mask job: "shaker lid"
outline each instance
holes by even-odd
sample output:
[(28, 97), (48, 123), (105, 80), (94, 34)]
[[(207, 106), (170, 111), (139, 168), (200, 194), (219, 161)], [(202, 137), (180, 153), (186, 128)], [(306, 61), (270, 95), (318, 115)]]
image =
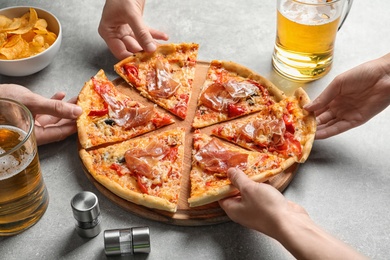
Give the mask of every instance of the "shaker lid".
[(74, 217), (77, 221), (84, 222), (90, 222), (96, 219), (100, 214), (100, 210), (97, 196), (93, 193), (88, 191), (84, 191), (77, 194), (72, 198), (71, 203), (73, 213)]
[(133, 252), (136, 253), (150, 253), (150, 240), (149, 227), (134, 227), (133, 229), (132, 227), (133, 241)]

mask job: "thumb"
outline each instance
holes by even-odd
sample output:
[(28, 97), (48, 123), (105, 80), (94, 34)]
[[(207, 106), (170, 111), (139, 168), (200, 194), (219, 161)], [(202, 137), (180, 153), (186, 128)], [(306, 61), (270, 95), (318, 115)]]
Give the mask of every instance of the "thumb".
[(246, 183), (251, 182), (251, 181), (247, 175), (241, 170), (237, 168), (229, 168), (227, 172), (229, 178), (233, 186), (235, 186), (238, 190), (242, 190), (241, 189)]

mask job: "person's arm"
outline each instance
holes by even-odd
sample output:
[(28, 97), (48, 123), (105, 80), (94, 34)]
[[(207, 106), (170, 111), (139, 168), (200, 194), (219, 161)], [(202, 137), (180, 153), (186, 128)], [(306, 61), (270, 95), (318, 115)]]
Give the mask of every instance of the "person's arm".
[(329, 234), (314, 223), (310, 218), (304, 208), (288, 200), (277, 190), (273, 187), (267, 184), (254, 182), (245, 174), (240, 170), (235, 168), (228, 169), (228, 175), (233, 185), (240, 191), (240, 195), (219, 201), (220, 205), (232, 220), (246, 227), (256, 230), (277, 240), (290, 252), (298, 259), (366, 259), (365, 257), (346, 244)]
[(143, 13), (145, 0), (106, 0), (103, 10), (102, 15), (98, 29), (99, 34), (105, 41), (107, 45), (116, 58), (121, 60), (129, 56), (133, 53), (143, 50), (147, 52), (153, 52), (156, 48), (156, 40), (168, 40), (168, 36), (163, 32), (147, 27), (143, 20)]
[(25, 105), (30, 110), (34, 117), (35, 121), (35, 132), (38, 145), (41, 145), (62, 140), (77, 131), (76, 120), (82, 112), (82, 108), (76, 105), (76, 97), (68, 101), (69, 102), (62, 101), (66, 95), (62, 92), (57, 93), (50, 99), (44, 97), (32, 92), (28, 89), (22, 86), (14, 84), (0, 84), (0, 97), (5, 98), (13, 99)]
[(310, 104), (304, 107), (309, 111), (315, 112), (318, 125), (316, 135), (316, 139), (324, 139), (338, 134), (363, 124), (390, 105), (390, 53), (382, 57), (362, 64), (337, 76), (317, 98)]

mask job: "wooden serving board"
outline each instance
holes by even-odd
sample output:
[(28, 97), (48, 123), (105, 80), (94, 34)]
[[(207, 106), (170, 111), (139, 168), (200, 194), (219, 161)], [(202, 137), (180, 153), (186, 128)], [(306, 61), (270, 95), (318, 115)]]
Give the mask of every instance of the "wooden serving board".
[[(169, 224), (185, 226), (196, 226), (216, 224), (229, 221), (230, 220), (217, 202), (202, 206), (190, 208), (187, 201), (190, 193), (190, 184), (189, 175), (191, 168), (192, 137), (194, 130), (191, 125), (194, 116), (198, 98), (201, 87), (205, 79), (210, 62), (197, 61), (195, 79), (193, 83), (193, 91), (191, 96), (189, 109), (185, 121), (175, 116), (175, 123), (144, 135), (145, 136), (158, 133), (171, 128), (184, 127), (186, 130), (185, 153), (183, 174), (178, 206), (177, 211), (174, 213), (145, 207), (125, 200), (113, 193), (98, 182), (89, 173), (83, 164), (84, 171), (89, 179), (101, 193), (113, 202), (128, 211), (138, 216), (157, 221)], [(275, 176), (268, 180), (268, 183), (282, 192), (292, 180), (298, 169), (298, 164), (294, 164), (284, 172)], [(153, 104), (151, 101), (141, 96), (137, 90), (131, 87), (122, 78), (116, 78), (113, 82), (117, 87), (119, 91), (144, 104)], [(216, 125), (200, 129), (202, 133), (210, 134), (211, 130)], [(158, 106), (157, 109), (163, 112), (167, 112)]]

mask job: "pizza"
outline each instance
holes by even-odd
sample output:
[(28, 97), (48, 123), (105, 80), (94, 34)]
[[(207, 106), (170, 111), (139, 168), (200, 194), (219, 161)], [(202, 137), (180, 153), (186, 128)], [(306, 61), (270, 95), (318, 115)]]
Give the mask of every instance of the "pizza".
[(305, 162), (310, 153), (311, 148), (314, 140), (316, 125), (315, 119), (310, 113), (303, 109), (304, 105), (309, 104), (309, 98), (302, 88), (298, 88), (292, 96), (284, 99), (277, 103), (269, 104), (268, 108), (261, 111), (253, 115), (242, 119), (238, 119), (213, 128), (212, 134), (233, 143), (251, 150), (275, 154), (283, 158), (294, 158), (295, 161), (301, 163)]
[(271, 153), (265, 153), (251, 151), (222, 142), (221, 140), (202, 133), (198, 130), (196, 130), (193, 137), (192, 168), (190, 173), (191, 191), (188, 201), (190, 207), (195, 207), (211, 203), (235, 194), (238, 191), (232, 186), (227, 174), (227, 170), (232, 167), (236, 167), (240, 169), (256, 182), (263, 182), (275, 175), (282, 172), (294, 163), (294, 160), (281, 158)]
[(105, 147), (89, 150), (81, 149), (79, 153), (82, 160), (89, 173), (100, 183), (115, 194), (134, 203), (148, 207), (174, 212), (176, 211), (181, 182), (184, 154), (184, 141), (185, 135), (183, 129), (179, 128), (171, 130), (167, 130), (157, 135), (151, 135), (147, 137), (139, 137), (128, 140)]
[(146, 97), (163, 108), (182, 119), (186, 118), (189, 102), (191, 96), (198, 50), (198, 44), (194, 43), (183, 43), (181, 44), (166, 44), (158, 46), (156, 51), (152, 53), (147, 53), (143, 52), (137, 53), (121, 61), (114, 66), (115, 71), (129, 84), (141, 92), (139, 93)]
[(119, 92), (111, 81), (106, 76), (102, 69), (98, 73), (85, 83), (78, 96), (77, 104), (83, 109), (83, 113), (77, 120), (78, 135), (80, 144), (83, 148), (89, 148), (104, 144), (117, 142), (125, 140), (173, 123), (173, 119), (169, 114), (165, 114), (158, 111), (151, 105), (144, 105)]
[(267, 80), (249, 69), (233, 62), (219, 61), (213, 60), (210, 65), (199, 97), (195, 116), (192, 125), (195, 128), (200, 128), (246, 115), (263, 110), (271, 104), (279, 101), (284, 98), (284, 93)]
[(79, 144), (79, 154), (87, 172), (108, 190), (125, 200), (150, 208), (176, 213), (178, 207), (191, 208), (206, 205), (237, 193), (226, 174), (227, 170), (232, 167), (240, 168), (254, 181), (263, 182), (283, 172), (293, 164), (306, 162), (313, 144), (316, 127), (314, 114), (302, 109), (310, 100), (303, 89), (298, 89), (293, 96), (287, 96), (268, 80), (242, 65), (226, 61), (200, 62), (196, 60), (199, 45), (192, 43), (160, 45), (154, 53), (137, 53), (115, 64), (114, 69), (121, 78), (120, 88), (107, 79), (102, 69), (86, 83), (79, 93), (78, 102), (84, 111), (77, 121)]

